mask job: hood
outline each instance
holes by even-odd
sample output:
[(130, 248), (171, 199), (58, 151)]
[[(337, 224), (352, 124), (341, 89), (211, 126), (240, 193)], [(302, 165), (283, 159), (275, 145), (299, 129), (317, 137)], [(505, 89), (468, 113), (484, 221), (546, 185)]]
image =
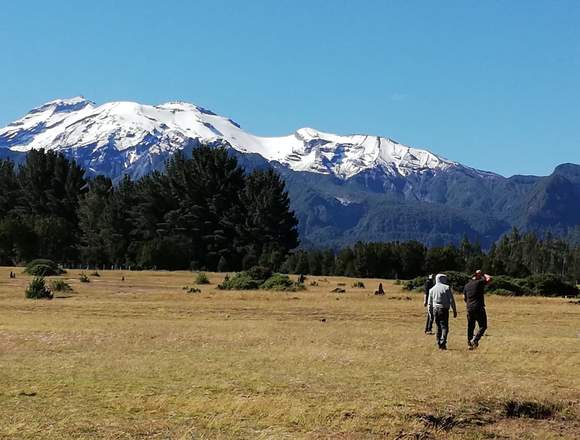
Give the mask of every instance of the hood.
[(441, 273), (436, 275), (436, 283), (439, 284), (444, 284), (449, 285), (448, 280), (446, 275)]

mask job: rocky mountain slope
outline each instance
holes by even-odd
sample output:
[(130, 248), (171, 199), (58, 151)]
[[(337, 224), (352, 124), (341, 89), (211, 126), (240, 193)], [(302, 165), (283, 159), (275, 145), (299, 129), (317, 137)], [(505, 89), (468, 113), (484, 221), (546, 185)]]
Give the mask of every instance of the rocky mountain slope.
[(417, 239), (433, 245), (459, 240), (466, 235), (488, 245), (512, 227), (567, 234), (580, 224), (580, 165), (567, 164), (559, 167), (548, 177), (523, 176), (503, 177), (493, 173), (474, 169), (436, 155), (428, 151), (403, 145), (388, 138), (366, 135), (342, 136), (305, 128), (283, 137), (262, 137), (246, 132), (234, 121), (192, 104), (175, 102), (154, 106), (128, 102), (112, 102), (99, 105), (80, 97), (52, 101), (32, 110), (22, 118), (0, 129), (0, 158), (19, 160), (31, 149), (43, 148), (61, 151), (81, 164), (90, 175), (104, 174), (116, 179), (126, 174), (136, 178), (162, 167), (170, 156), (180, 150), (187, 152), (201, 143), (227, 146), (247, 168), (273, 166), (285, 177), (300, 224), (302, 243), (308, 246), (338, 246), (358, 240), (400, 240)]

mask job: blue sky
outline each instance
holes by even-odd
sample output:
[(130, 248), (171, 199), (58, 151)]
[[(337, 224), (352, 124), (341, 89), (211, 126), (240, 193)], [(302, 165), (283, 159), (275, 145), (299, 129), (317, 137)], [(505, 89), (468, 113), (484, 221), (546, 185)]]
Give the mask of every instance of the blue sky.
[(245, 129), (260, 135), (283, 135), (305, 126), (342, 134), (357, 133), (383, 135), (473, 166), (505, 174), (549, 174), (557, 163), (580, 161), (580, 2), (551, 0), (503, 1), (342, 1), (338, 0), (250, 1), (68, 1), (10, 2), (2, 5), (0, 24), (0, 125), (5, 125), (40, 104), (55, 98), (82, 95), (98, 103), (114, 100), (130, 100), (153, 104), (174, 100), (190, 101), (238, 121)]

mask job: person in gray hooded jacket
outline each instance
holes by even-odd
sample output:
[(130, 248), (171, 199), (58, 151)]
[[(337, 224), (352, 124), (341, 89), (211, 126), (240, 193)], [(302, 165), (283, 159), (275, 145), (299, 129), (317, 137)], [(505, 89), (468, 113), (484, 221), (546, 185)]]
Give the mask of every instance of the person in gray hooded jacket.
[(449, 331), (449, 309), (453, 309), (453, 314), (456, 319), (457, 315), (457, 311), (451, 287), (449, 285), (447, 277), (445, 274), (436, 274), (436, 282), (429, 292), (428, 307), (433, 309), (434, 320), (437, 327), (437, 332), (436, 336), (439, 349), (446, 350), (447, 348), (447, 339)]

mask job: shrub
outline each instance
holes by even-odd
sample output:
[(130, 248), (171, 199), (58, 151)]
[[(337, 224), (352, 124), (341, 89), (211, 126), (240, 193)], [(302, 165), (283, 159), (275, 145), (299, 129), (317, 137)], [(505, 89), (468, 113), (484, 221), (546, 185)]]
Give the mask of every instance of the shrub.
[(506, 276), (500, 276), (494, 277), (493, 282), (486, 287), (487, 291), (494, 294), (503, 295), (507, 292), (514, 296), (529, 295), (556, 296), (577, 296), (579, 292), (577, 287), (563, 280), (560, 277), (550, 274), (528, 276), (527, 278), (514, 278)]
[(547, 419), (551, 418), (561, 410), (561, 405), (556, 403), (544, 402), (509, 400), (504, 403), (504, 414), (510, 418), (523, 418), (521, 417), (536, 419)]
[(420, 276), (404, 282), (403, 287), (406, 290), (411, 290), (409, 291), (418, 290), (422, 290), (427, 279), (427, 277), (425, 276)]
[(185, 293), (201, 293), (201, 291), (200, 289), (195, 287), (190, 287), (186, 286), (182, 288), (187, 292)]
[(198, 285), (206, 284), (210, 284), (210, 283), (209, 279), (205, 273), (201, 272), (199, 272), (196, 276), (195, 280), (195, 284), (200, 284)]
[[(440, 273), (444, 273), (446, 275), (450, 285), (454, 290), (462, 292), (465, 285), (470, 280), (470, 276), (464, 272), (452, 271), (444, 271)], [(427, 276), (420, 276), (408, 281), (404, 282), (404, 289), (409, 290), (422, 290), (427, 279)]]
[(79, 281), (82, 283), (89, 283), (90, 281), (89, 277), (84, 273), (81, 273), (79, 276)]
[(304, 290), (303, 284), (292, 281), (287, 275), (279, 274), (274, 274), (263, 283), (259, 288), (264, 290), (287, 291), (295, 291)]
[(45, 277), (37, 276), (33, 278), (33, 279), (26, 289), (25, 293), (25, 297), (31, 299), (52, 299), (53, 297), (52, 293), (46, 286), (44, 278)]
[(29, 262), (26, 266), (24, 272), (30, 275), (41, 277), (47, 276), (51, 276), (60, 275), (66, 272), (60, 268), (57, 263), (51, 260), (45, 259), (36, 259)]
[(218, 288), (224, 290), (251, 290), (258, 289), (262, 282), (257, 280), (252, 279), (248, 272), (240, 272), (224, 280), (222, 284), (218, 285)]
[(501, 275), (493, 278), (493, 282), (486, 286), (486, 291), (500, 295), (504, 294), (497, 291), (509, 291), (513, 295), (520, 295), (524, 293), (523, 283), (521, 279), (517, 279), (506, 276)]
[(98, 271), (95, 271), (91, 273), (90, 276), (96, 277), (100, 277), (100, 275)]
[(365, 286), (363, 282), (359, 281), (356, 281), (354, 282), (352, 287), (355, 288), (365, 288)]
[(50, 290), (54, 292), (64, 292), (71, 291), (73, 290), (71, 286), (66, 282), (63, 280), (53, 280), (50, 284)]
[(536, 294), (546, 296), (577, 296), (579, 292), (578, 288), (574, 285), (563, 280), (558, 276), (550, 274), (545, 274), (541, 275), (534, 275), (525, 279), (525, 286), (531, 291)]
[(260, 284), (264, 282), (272, 276), (272, 272), (269, 268), (261, 266), (254, 266), (246, 271), (249, 276), (252, 280), (255, 280), (260, 282)]
[(445, 271), (444, 273), (447, 277), (450, 285), (453, 289), (457, 291), (462, 292), (464, 287), (469, 281), (471, 279), (470, 275), (463, 272), (453, 271)]

